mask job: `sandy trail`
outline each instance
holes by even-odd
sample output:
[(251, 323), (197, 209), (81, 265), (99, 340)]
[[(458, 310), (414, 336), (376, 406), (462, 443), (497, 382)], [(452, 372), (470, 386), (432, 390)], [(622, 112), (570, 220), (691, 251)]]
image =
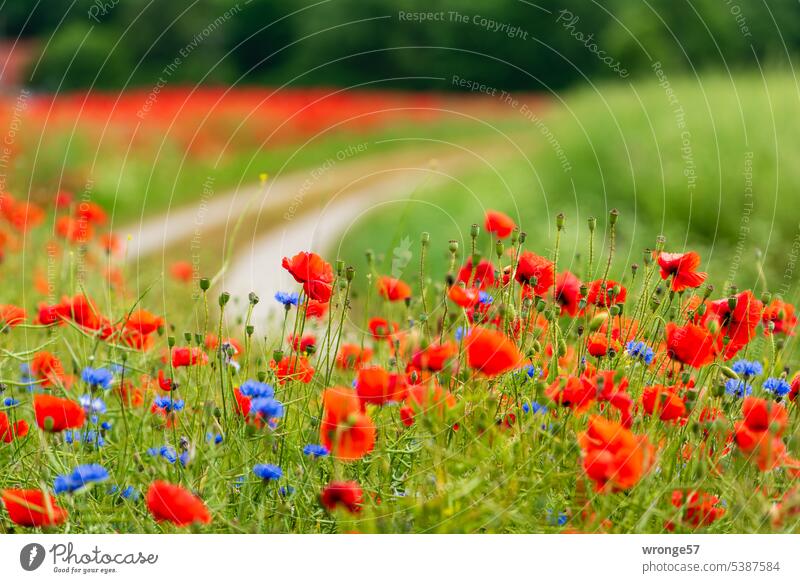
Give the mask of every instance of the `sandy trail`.
[(327, 256), (336, 245), (340, 236), (358, 216), (375, 205), (395, 200), (406, 200), (423, 184), (427, 188), (478, 166), (496, 161), (517, 149), (510, 141), (488, 141), (476, 147), (462, 148), (450, 145), (415, 143), (412, 147), (377, 155), (355, 153), (337, 154), (318, 166), (271, 179), (265, 185), (248, 186), (225, 194), (205, 193), (194, 203), (144, 221), (121, 232), (131, 233), (127, 257), (133, 261), (185, 244), (202, 241), (206, 251), (219, 252), (231, 237), (235, 223), (244, 217), (233, 259), (220, 281), (220, 287), (241, 300), (231, 310), (240, 312), (246, 309), (248, 292), (254, 291), (262, 300), (253, 313), (257, 319), (278, 306), (272, 299), (277, 290), (297, 290), (297, 284), (280, 266), (282, 258), (304, 250), (316, 251)]

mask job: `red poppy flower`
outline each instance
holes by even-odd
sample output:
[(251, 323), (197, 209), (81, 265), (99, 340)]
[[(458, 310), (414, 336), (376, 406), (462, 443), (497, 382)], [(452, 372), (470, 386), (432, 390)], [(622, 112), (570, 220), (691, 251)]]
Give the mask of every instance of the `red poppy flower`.
[(399, 279), (393, 278), (386, 276), (381, 276), (378, 280), (377, 285), (379, 294), (386, 299), (390, 301), (402, 301), (411, 297), (411, 289), (408, 284)]
[(420, 370), (437, 371), (441, 371), (445, 366), (448, 361), (456, 356), (458, 352), (458, 348), (456, 344), (452, 342), (447, 342), (443, 343), (432, 343), (425, 348), (417, 351), (412, 358), (412, 366)]
[(0, 496), (12, 522), (20, 526), (35, 527), (43, 527), (57, 525), (66, 521), (68, 517), (68, 512), (58, 506), (54, 497), (39, 490), (5, 489)]
[(306, 305), (305, 311), (308, 318), (315, 318), (319, 319), (323, 318), (326, 314), (330, 304), (326, 301), (324, 302), (309, 298)]
[(781, 437), (786, 427), (788, 420), (787, 410), (780, 404), (753, 397), (746, 397), (742, 402), (743, 420), (736, 423), (734, 430), (735, 441), (742, 451), (754, 458), (761, 471), (767, 471), (780, 465), (784, 460), (786, 453)]
[(37, 424), (41, 429), (51, 432), (59, 432), (66, 429), (83, 427), (85, 419), (85, 412), (79, 404), (70, 400), (44, 394), (36, 394), (34, 398), (34, 411)]
[(788, 335), (794, 335), (794, 329), (797, 323), (797, 319), (794, 306), (775, 297), (764, 309), (762, 319), (765, 325), (765, 331), (766, 335), (770, 333), (769, 329), (766, 324), (773, 323), (773, 333), (782, 333)]
[(294, 278), (297, 282), (303, 284), (303, 288), (307, 296), (311, 299), (323, 302), (328, 302), (332, 293), (332, 284), (335, 279), (331, 265), (324, 260), (317, 254), (308, 252), (300, 252), (290, 259), (283, 257), (282, 265)]
[(57, 324), (63, 324), (64, 320), (60, 314), (62, 308), (58, 305), (48, 305), (44, 303), (40, 303), (38, 307), (38, 314), (35, 323), (46, 326)]
[(573, 317), (577, 315), (580, 309), (580, 305), (581, 296), (580, 291), (581, 283), (577, 276), (568, 271), (560, 273), (556, 278), (555, 283), (555, 300), (561, 307), (561, 315), (567, 314)]
[[(214, 351), (219, 348), (219, 339), (217, 335), (209, 332), (204, 339), (204, 345), (207, 350)], [(234, 355), (242, 352), (243, 348), (240, 342), (234, 338), (223, 338), (223, 343), (233, 350)]]
[(148, 335), (156, 331), (160, 328), (164, 326), (164, 319), (149, 312), (143, 309), (139, 309), (130, 314), (128, 318), (125, 322), (125, 327), (138, 332), (143, 335)]
[(347, 461), (359, 459), (368, 454), (374, 447), (376, 436), (376, 428), (370, 417), (362, 411), (361, 402), (355, 391), (345, 387), (334, 387), (325, 390), (323, 394), (323, 414), (320, 429), (320, 441), (335, 457)]
[(609, 346), (608, 337), (605, 332), (597, 332), (590, 335), (587, 341), (587, 349), (590, 355), (596, 357), (601, 357), (608, 354), (609, 349), (613, 350), (618, 353), (621, 349), (621, 344), (612, 337), (610, 345)]
[(97, 330), (101, 328), (103, 320), (94, 304), (85, 295), (79, 294), (71, 298), (63, 298), (61, 303), (58, 307), (58, 312), (61, 317), (70, 319), (80, 326), (93, 330)]
[(146, 497), (147, 507), (157, 522), (169, 521), (178, 526), (186, 526), (196, 523), (207, 524), (211, 522), (211, 516), (207, 508), (202, 500), (183, 488), (165, 481), (157, 480), (150, 485)]
[[(729, 360), (755, 337), (755, 330), (760, 321), (763, 307), (762, 302), (755, 298), (750, 290), (745, 290), (735, 296), (734, 300), (725, 298), (710, 303), (706, 319), (707, 326), (711, 323), (719, 326), (718, 343), (724, 345), (723, 353), (725, 360)], [(726, 338), (728, 343), (724, 346)]]
[(547, 388), (545, 393), (548, 398), (560, 405), (580, 411), (585, 410), (592, 402), (596, 396), (596, 387), (586, 378), (581, 378), (573, 376), (562, 376), (555, 379)]
[(27, 317), (27, 313), (24, 309), (14, 305), (8, 304), (0, 305), (0, 329), (7, 327), (12, 328), (24, 322)]
[(343, 369), (357, 370), (370, 361), (372, 357), (373, 353), (371, 349), (367, 347), (362, 349), (359, 345), (346, 343), (342, 345), (336, 360), (336, 364), (338, 368)]
[(515, 277), (517, 281), (526, 286), (530, 286), (536, 296), (544, 296), (552, 287), (555, 279), (554, 266), (553, 262), (530, 251), (525, 251), (520, 254)]
[(684, 401), (677, 393), (674, 387), (665, 387), (661, 385), (653, 385), (645, 388), (641, 396), (643, 408), (650, 416), (657, 412), (661, 420), (665, 421), (678, 419), (686, 416), (686, 406)]
[(666, 327), (667, 347), (668, 355), (674, 360), (695, 368), (699, 368), (713, 361), (715, 357), (715, 348), (714, 339), (706, 328), (690, 323), (680, 327), (671, 321)]
[(55, 227), (56, 234), (70, 242), (80, 244), (84, 244), (90, 241), (94, 234), (92, 226), (87, 221), (83, 221), (67, 216), (61, 216), (56, 220)]
[(672, 494), (671, 501), (672, 505), (679, 509), (684, 507), (683, 521), (694, 528), (710, 525), (725, 514), (725, 509), (719, 505), (720, 501), (719, 497), (706, 492), (693, 490), (689, 491), (674, 490)]
[(302, 336), (302, 337), (291, 335), (287, 338), (288, 341), (295, 351), (302, 353), (307, 353), (309, 349), (313, 350), (316, 345), (316, 337), (312, 334), (307, 334)]
[(349, 481), (333, 481), (326, 486), (323, 490), (320, 497), (320, 501), (323, 506), (330, 511), (334, 510), (338, 507), (342, 507), (351, 513), (356, 513), (360, 512), (363, 501), (363, 492), (357, 482)]
[(303, 383), (308, 383), (312, 380), (315, 370), (310, 364), (306, 357), (295, 355), (283, 357), (279, 362), (271, 361), (270, 366), (274, 371), (281, 385), (285, 384), (287, 381), (296, 380)]
[[(587, 294), (587, 302), (600, 307), (608, 307), (625, 302), (627, 294), (626, 288), (617, 282), (609, 279), (605, 280), (600, 279), (590, 283)], [(614, 293), (618, 288), (618, 293)]]
[(398, 332), (399, 328), (398, 324), (394, 322), (389, 323), (386, 319), (376, 317), (369, 320), (368, 326), (372, 335), (375, 340), (386, 340), (392, 337), (396, 333)]
[(194, 276), (194, 269), (192, 264), (187, 261), (175, 261), (170, 267), (170, 273), (174, 280), (184, 283), (190, 283)]
[(515, 343), (501, 332), (487, 328), (478, 326), (472, 329), (465, 339), (467, 355), (467, 360), (469, 367), (488, 376), (497, 376), (520, 366), (524, 357), (519, 351)]
[(200, 348), (194, 347), (176, 347), (172, 349), (172, 367), (181, 367), (199, 365), (204, 365), (208, 363), (208, 356)]
[(463, 308), (468, 308), (475, 305), (480, 300), (480, 291), (476, 288), (466, 288), (460, 285), (456, 284), (449, 289), (448, 296), (454, 303)]
[(468, 259), (459, 271), (457, 281), (462, 282), (468, 287), (474, 286), (481, 290), (494, 286), (495, 282), (495, 267), (491, 262), (485, 259), (479, 261), (473, 272), (473, 263), (471, 259)]
[(598, 491), (617, 491), (626, 490), (634, 486), (648, 470), (652, 460), (652, 447), (643, 436), (637, 436), (621, 425), (598, 416), (590, 417), (587, 431), (579, 435), (579, 442), (584, 456), (583, 466), (589, 478), (593, 480)]
[(370, 403), (380, 405), (390, 402), (401, 402), (406, 396), (406, 383), (403, 377), (395, 373), (391, 373), (378, 366), (360, 368), (357, 373), (356, 392), (363, 403)]
[(76, 218), (81, 219), (89, 223), (96, 224), (102, 224), (106, 222), (107, 217), (105, 212), (101, 206), (95, 203), (82, 200), (76, 209), (75, 214)]
[(404, 425), (411, 426), (417, 414), (434, 414), (443, 419), (449, 410), (453, 409), (457, 403), (456, 398), (434, 381), (429, 384), (417, 384), (409, 387), (405, 403), (400, 412)]
[(671, 289), (676, 292), (681, 292), (688, 288), (698, 288), (706, 279), (708, 274), (696, 271), (700, 264), (700, 257), (698, 253), (692, 251), (684, 253), (669, 253), (661, 252), (658, 256), (658, 262), (660, 269), (660, 276), (665, 280), (672, 276)]
[(581, 376), (582, 382), (590, 385), (593, 393), (598, 402), (607, 403), (620, 413), (620, 423), (628, 429), (633, 424), (632, 412), (633, 400), (627, 392), (629, 382), (627, 378), (623, 376), (617, 378), (618, 374), (615, 370), (594, 371), (590, 364)]
[(63, 382), (66, 378), (63, 365), (57, 356), (47, 351), (40, 351), (35, 354), (30, 364), (30, 370), (33, 377), (40, 381), (42, 387), (49, 387)]
[(499, 211), (489, 210), (485, 214), (485, 227), (487, 231), (495, 234), (500, 239), (504, 239), (510, 235), (516, 226), (515, 222), (507, 215)]
[(0, 410), (0, 441), (7, 443), (11, 443), (14, 439), (26, 436), (30, 427), (26, 420), (19, 420), (12, 424), (9, 419), (8, 415), (4, 412)]
[(105, 250), (107, 254), (112, 255), (118, 254), (122, 250), (122, 246), (118, 236), (112, 233), (106, 233), (99, 237), (99, 243), (104, 250)]

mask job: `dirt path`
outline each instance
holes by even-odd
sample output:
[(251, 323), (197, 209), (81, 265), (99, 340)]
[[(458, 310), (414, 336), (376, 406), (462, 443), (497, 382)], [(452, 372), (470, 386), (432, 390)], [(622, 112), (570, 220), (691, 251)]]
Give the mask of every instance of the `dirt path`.
[[(276, 305), (272, 298), (277, 290), (294, 290), (296, 286), (290, 276), (280, 268), (281, 259), (302, 250), (311, 250), (327, 254), (336, 244), (341, 233), (362, 213), (377, 204), (407, 198), (423, 184), (427, 187), (449, 180), (454, 176), (481, 165), (494, 162), (518, 151), (513, 142), (493, 140), (469, 148), (437, 143), (421, 144), (417, 141), (406, 148), (379, 155), (345, 152), (337, 153), (321, 165), (272, 179), (262, 186), (250, 186), (224, 194), (204, 192), (197, 202), (142, 222), (121, 232), (132, 233), (133, 238), (128, 247), (128, 259), (134, 261), (156, 254), (166, 256), (169, 249), (179, 247), (197, 256), (211, 254), (221, 257), (223, 247), (233, 234), (234, 226), (241, 220), (233, 259), (223, 276), (220, 286), (235, 297), (244, 298), (252, 290), (262, 299), (255, 312), (256, 317), (264, 316)], [(238, 304), (244, 310), (246, 299)]]

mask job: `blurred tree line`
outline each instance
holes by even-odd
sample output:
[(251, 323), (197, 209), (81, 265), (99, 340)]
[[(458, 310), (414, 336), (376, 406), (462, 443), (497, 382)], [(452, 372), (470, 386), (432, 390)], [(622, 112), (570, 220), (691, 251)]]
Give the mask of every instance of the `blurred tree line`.
[[(414, 0), (15, 0), (0, 7), (0, 34), (9, 39), (20, 37), (35, 39), (42, 53), (30, 63), (30, 85), (47, 90), (87, 87), (110, 88), (153, 85), (167, 73), (170, 82), (317, 85), (354, 85), (381, 81), (382, 86), (416, 88), (459, 89), (450, 82), (453, 75), (509, 90), (557, 89), (582, 80), (620, 76), (620, 68), (632, 76), (648, 71), (656, 59), (669, 71), (789, 66), (800, 44), (800, 3), (796, 0), (767, 0), (760, 3), (738, 0)], [(435, 13), (434, 19), (419, 22), (413, 15)], [(165, 69), (178, 58), (179, 66)]]

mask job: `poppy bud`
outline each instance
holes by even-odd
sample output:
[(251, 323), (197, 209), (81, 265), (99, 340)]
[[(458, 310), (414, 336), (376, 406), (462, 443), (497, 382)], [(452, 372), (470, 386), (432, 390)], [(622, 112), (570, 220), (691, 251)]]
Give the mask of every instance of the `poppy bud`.
[(590, 233), (593, 233), (596, 227), (597, 220), (595, 216), (590, 216), (588, 219), (588, 225)]
[(252, 325), (247, 325), (245, 329), (245, 331), (248, 336), (252, 336), (254, 332), (254, 326)]
[(605, 312), (601, 312), (592, 318), (592, 319), (589, 323), (589, 330), (593, 332), (598, 330), (608, 317), (608, 314)]
[(544, 311), (545, 307), (546, 309), (546, 304), (544, 300), (540, 298), (538, 298), (536, 306), (536, 310), (540, 312)]
[(502, 241), (498, 240), (496, 243), (495, 247), (495, 251), (498, 258), (502, 257), (504, 250), (504, 246)]
[(559, 339), (558, 348), (558, 353), (560, 357), (562, 357), (566, 355), (567, 351), (567, 346), (565, 340), (562, 338)]
[(195, 343), (199, 345), (203, 342), (203, 338), (201, 334), (199, 333), (194, 333), (194, 339)]
[(338, 277), (341, 277), (343, 273), (345, 266), (345, 265), (344, 261), (340, 260), (336, 260), (335, 265), (336, 273)]
[(734, 296), (732, 296), (727, 299), (728, 306), (730, 310), (734, 310), (736, 308), (737, 302), (737, 298)]
[(695, 312), (697, 316), (701, 317), (705, 315), (706, 311), (707, 308), (705, 303), (703, 303), (698, 306)]
[(520, 232), (519, 237), (519, 242), (520, 244), (524, 244), (527, 237), (527, 236), (526, 232)]
[(224, 307), (227, 304), (231, 297), (229, 292), (222, 292), (219, 297), (219, 303), (220, 307)]
[(718, 383), (713, 387), (712, 391), (712, 395), (715, 397), (720, 397), (724, 394), (725, 390), (725, 388), (723, 384)]
[(615, 225), (617, 221), (619, 216), (619, 212), (618, 209), (612, 209), (609, 214), (609, 224), (611, 225)]
[(520, 230), (517, 226), (512, 230), (511, 237), (511, 244), (515, 246), (519, 240), (519, 236)]
[(563, 229), (565, 225), (565, 216), (563, 212), (562, 213), (558, 213), (556, 217), (556, 225), (558, 230), (563, 230)]
[(210, 281), (209, 279), (204, 277), (205, 278), (200, 278), (199, 282), (199, 286), (202, 291), (207, 291), (210, 287)]
[(721, 365), (720, 370), (725, 377), (738, 380), (739, 378), (738, 374), (732, 369), (726, 366), (722, 366)]
[(260, 371), (257, 373), (257, 377), (260, 383), (261, 381), (262, 383), (266, 381), (267, 376), (265, 371)]
[(620, 314), (621, 310), (620, 306), (618, 304), (611, 306), (609, 310), (611, 316), (617, 316)]
[(772, 296), (770, 292), (766, 291), (762, 293), (761, 298), (762, 303), (766, 305), (767, 303), (768, 305), (771, 300)]
[(171, 348), (175, 346), (176, 342), (176, 341), (175, 337), (170, 335), (169, 337), (168, 335), (167, 341), (168, 347)]
[(281, 350), (275, 350), (273, 353), (273, 359), (276, 363), (277, 362), (281, 361), (283, 357), (283, 351)]
[(259, 299), (258, 295), (251, 291), (248, 295), (249, 302), (252, 306), (258, 304), (259, 300)]
[(192, 339), (192, 333), (187, 331), (185, 331), (184, 334), (184, 338), (187, 343), (191, 343)]

